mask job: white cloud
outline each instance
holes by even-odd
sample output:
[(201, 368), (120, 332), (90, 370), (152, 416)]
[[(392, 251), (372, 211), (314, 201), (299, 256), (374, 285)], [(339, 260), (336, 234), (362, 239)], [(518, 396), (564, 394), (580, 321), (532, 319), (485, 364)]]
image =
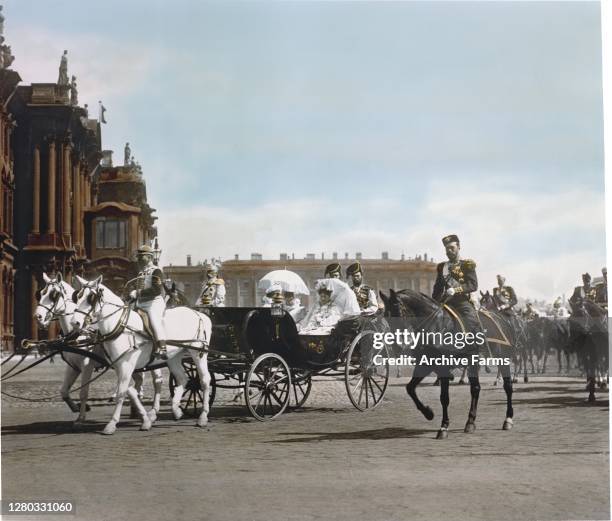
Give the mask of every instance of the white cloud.
[[(289, 204), (281, 202), (240, 210), (222, 207), (199, 206), (160, 214), (160, 237), (164, 251), (163, 263), (184, 264), (186, 255), (191, 253), (195, 262), (212, 256), (230, 259), (238, 252), (243, 260), (253, 252), (264, 254), (264, 258), (278, 258), (279, 253), (295, 253), (297, 258), (303, 258), (306, 253), (325, 254), (328, 259), (333, 252), (354, 254), (359, 251), (366, 257), (379, 258), (381, 251), (389, 251), (392, 258), (398, 258), (402, 252), (409, 256), (428, 252), (441, 259), (444, 253), (439, 238), (448, 233), (458, 233), (462, 239), (465, 255), (477, 260), (480, 283), (483, 289), (493, 287), (496, 273), (503, 273), (519, 294), (526, 297), (551, 299), (570, 290), (580, 282), (580, 274), (587, 270), (597, 276), (605, 261), (603, 195), (585, 190), (554, 194), (480, 193), (470, 196), (470, 190), (459, 189), (441, 200), (436, 189), (423, 203), (423, 210), (415, 220), (395, 199), (374, 200), (364, 205), (359, 201), (342, 201), (340, 193), (335, 199), (297, 200)], [(584, 233), (591, 233), (602, 240), (588, 247), (570, 247), (559, 253), (552, 243), (549, 249), (540, 242), (563, 236), (578, 237)]]

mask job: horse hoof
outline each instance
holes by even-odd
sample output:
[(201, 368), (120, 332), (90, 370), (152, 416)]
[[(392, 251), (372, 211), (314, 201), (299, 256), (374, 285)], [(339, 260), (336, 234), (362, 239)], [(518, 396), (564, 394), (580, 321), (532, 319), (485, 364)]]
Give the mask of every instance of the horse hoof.
[(196, 422), (196, 426), (201, 428), (205, 427), (208, 423), (208, 419), (206, 418), (207, 419), (199, 420)]
[(156, 409), (151, 409), (147, 414), (149, 419), (152, 423), (156, 421), (157, 419), (157, 414), (155, 410)]
[(475, 423), (471, 422), (468, 421), (465, 426), (464, 431), (466, 433), (474, 433), (476, 429)]
[(528, 383), (529, 381), (529, 380), (528, 376), (525, 376), (524, 379), (524, 383)]
[(152, 422), (149, 420), (148, 416), (145, 416), (145, 418), (142, 423), (140, 427), (140, 430), (143, 431), (148, 431), (150, 430), (152, 426)]
[(466, 384), (465, 380), (461, 379), (458, 381), (458, 385), (464, 385)]
[(116, 425), (112, 424), (107, 424), (107, 425), (102, 432), (102, 434), (107, 435), (111, 435), (115, 433), (116, 429)]
[(588, 398), (588, 403), (595, 403), (596, 399), (594, 394), (590, 394)]
[(503, 424), (502, 429), (503, 430), (508, 431), (512, 429), (513, 427), (513, 422), (512, 418), (506, 418)]
[(174, 418), (176, 421), (180, 420), (183, 416), (184, 413), (183, 412), (180, 408), (176, 410), (173, 410), (173, 414)]
[(438, 432), (436, 438), (438, 440), (447, 439), (448, 437), (448, 429), (446, 428), (441, 428)]
[(430, 407), (427, 406), (421, 411), (425, 418), (430, 421), (433, 420), (434, 416), (434, 412), (433, 411)]

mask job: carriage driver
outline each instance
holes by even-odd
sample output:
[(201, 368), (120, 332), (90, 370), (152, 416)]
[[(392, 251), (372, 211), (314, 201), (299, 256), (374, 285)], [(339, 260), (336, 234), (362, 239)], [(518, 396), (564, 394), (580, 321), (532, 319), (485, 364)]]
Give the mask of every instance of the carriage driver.
[(470, 294), (478, 289), (477, 275), (475, 270), (476, 265), (473, 260), (460, 258), (460, 242), (457, 235), (448, 235), (442, 239), (449, 261), (437, 264), (437, 276), (433, 290), (432, 298), (439, 302), (447, 304), (460, 316), (469, 332), (480, 332), (481, 328), (477, 313), (470, 299)]
[(508, 316), (514, 316), (515, 312), (514, 307), (517, 303), (517, 298), (514, 289), (510, 286), (505, 286), (505, 278), (501, 275), (497, 275), (498, 286), (493, 289), (493, 295), (498, 311)]
[(363, 272), (360, 262), (352, 263), (347, 269), (346, 272), (347, 280), (350, 276), (351, 281), (350, 285), (357, 298), (362, 314), (372, 314), (378, 312), (378, 302), (374, 290), (363, 283)]
[(197, 300), (197, 303), (204, 306), (221, 307), (225, 307), (225, 302), (226, 290), (224, 280), (218, 276), (219, 267), (213, 259), (210, 263), (206, 262), (204, 267), (205, 273), (205, 279), (202, 285), (202, 289), (200, 295)]
[(144, 311), (147, 315), (154, 335), (153, 344), (153, 352), (159, 355), (163, 360), (167, 360), (166, 341), (166, 336), (163, 321), (163, 316), (165, 309), (165, 305), (162, 290), (163, 274), (161, 269), (153, 263), (154, 254), (152, 248), (146, 244), (137, 249), (137, 261), (140, 271), (136, 280), (137, 289), (130, 291), (130, 299), (135, 302), (135, 307)]
[(335, 278), (340, 279), (341, 275), (342, 269), (339, 263), (335, 262), (335, 263), (330, 264), (326, 267), (324, 275), (324, 278)]

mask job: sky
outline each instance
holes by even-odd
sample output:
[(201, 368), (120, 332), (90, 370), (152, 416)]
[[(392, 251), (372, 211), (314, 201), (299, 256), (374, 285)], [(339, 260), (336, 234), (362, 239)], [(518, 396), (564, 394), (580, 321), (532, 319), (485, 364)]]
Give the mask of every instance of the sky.
[(461, 236), (463, 256), (476, 260), (481, 289), (494, 287), (496, 273), (502, 273), (521, 296), (550, 299), (570, 292), (586, 270), (597, 277), (605, 261), (605, 225), (600, 5), (596, 2), (293, 2), (109, 1), (88, 3), (86, 14), (77, 0), (5, 0), (5, 36), (17, 59), (13, 65), (26, 83), (57, 81), (60, 55), (68, 49), (70, 75), (77, 75), (80, 104), (87, 103), (95, 116), (98, 99), (104, 101), (108, 123), (103, 126), (103, 148), (115, 150), (114, 162), (121, 164), (126, 140), (143, 168), (150, 204), (156, 208), (163, 263), (184, 264), (187, 253), (195, 259), (248, 257), (253, 251), (272, 259), (285, 252), (297, 256), (362, 252), (364, 257), (429, 255), (443, 261), (441, 237), (453, 232)]

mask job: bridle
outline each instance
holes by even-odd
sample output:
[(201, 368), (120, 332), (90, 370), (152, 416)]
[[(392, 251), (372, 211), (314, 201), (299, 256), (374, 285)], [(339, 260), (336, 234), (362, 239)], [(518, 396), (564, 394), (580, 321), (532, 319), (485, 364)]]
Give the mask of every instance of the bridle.
[[(47, 314), (44, 318), (45, 322), (51, 322), (59, 320), (60, 317), (69, 315), (71, 314), (66, 312), (67, 308), (66, 295), (62, 287), (57, 282), (50, 282), (40, 293), (40, 297), (45, 296), (49, 290), (49, 296), (53, 305), (50, 307), (43, 304), (39, 301), (38, 306), (46, 310)], [(65, 297), (62, 299), (63, 309), (58, 310), (58, 304), (61, 296)], [(54, 286), (59, 285), (59, 289), (54, 287), (52, 288), (49, 286)]]

